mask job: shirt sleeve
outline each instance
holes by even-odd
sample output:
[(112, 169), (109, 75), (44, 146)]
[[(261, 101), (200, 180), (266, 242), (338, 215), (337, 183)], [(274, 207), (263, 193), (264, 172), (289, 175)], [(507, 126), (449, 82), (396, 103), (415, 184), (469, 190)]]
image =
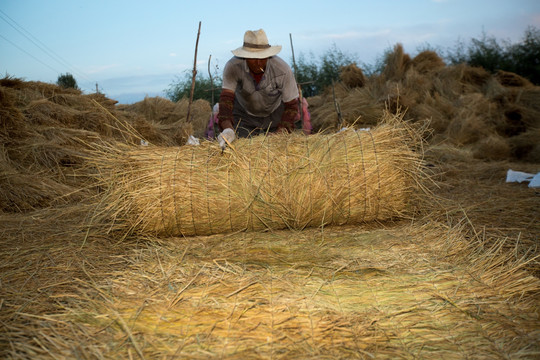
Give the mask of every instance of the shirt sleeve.
[(292, 70), (289, 66), (285, 74), (285, 81), (284, 79), (282, 98), (283, 102), (286, 103), (291, 101), (299, 97), (299, 93), (297, 84), (293, 74)]
[(238, 76), (236, 72), (237, 66), (235, 66), (232, 62), (232, 60), (229, 60), (226, 64), (223, 71), (223, 75), (222, 88), (230, 90), (235, 91), (237, 86)]

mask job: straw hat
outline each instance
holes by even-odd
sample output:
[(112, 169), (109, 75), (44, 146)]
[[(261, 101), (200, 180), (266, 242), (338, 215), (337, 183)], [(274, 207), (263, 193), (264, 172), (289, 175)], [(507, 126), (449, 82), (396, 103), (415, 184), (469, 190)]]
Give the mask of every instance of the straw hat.
[(260, 29), (256, 31), (251, 31), (249, 30), (245, 32), (243, 46), (231, 51), (237, 57), (245, 58), (264, 59), (273, 56), (277, 54), (281, 51), (282, 45), (271, 46), (269, 45), (267, 36), (264, 30)]

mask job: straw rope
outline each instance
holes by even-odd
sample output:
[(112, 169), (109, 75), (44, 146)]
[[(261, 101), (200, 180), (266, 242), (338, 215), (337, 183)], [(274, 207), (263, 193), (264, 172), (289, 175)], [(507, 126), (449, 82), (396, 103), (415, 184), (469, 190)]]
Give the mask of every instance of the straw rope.
[(247, 230), (252, 231), (287, 228), (300, 229), (313, 226), (355, 224), (377, 220), (382, 221), (402, 216), (406, 213), (410, 195), (421, 176), (420, 157), (410, 146), (410, 132), (404, 130), (404, 124), (381, 124), (371, 131), (357, 131), (349, 129), (336, 134), (304, 136), (300, 134), (259, 136), (249, 139), (239, 139), (223, 154), (213, 142), (205, 142), (199, 146), (169, 147), (121, 147), (101, 152), (94, 161), (101, 181), (107, 188), (102, 221), (112, 221), (124, 230), (161, 235), (206, 235)]

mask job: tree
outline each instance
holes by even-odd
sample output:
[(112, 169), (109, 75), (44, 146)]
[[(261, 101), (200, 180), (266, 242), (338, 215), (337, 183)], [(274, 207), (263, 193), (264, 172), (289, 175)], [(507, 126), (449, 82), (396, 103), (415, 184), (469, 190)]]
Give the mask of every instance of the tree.
[(59, 75), (57, 81), (57, 85), (62, 87), (64, 88), (68, 88), (79, 89), (79, 88), (75, 79), (72, 74), (68, 73), (64, 74)]
[[(296, 74), (295, 74), (297, 82), (301, 85), (303, 96), (310, 97), (316, 95), (318, 91), (316, 80), (318, 76), (318, 67), (316, 63), (312, 60), (309, 63), (301, 52), (298, 59), (296, 69)], [(312, 53), (308, 58), (313, 59), (314, 57)]]
[[(221, 85), (222, 83), (221, 78), (214, 77), (212, 82), (209, 77), (205, 77), (198, 72), (195, 79), (195, 84), (193, 98), (194, 100), (199, 99), (203, 99), (212, 102), (212, 85), (214, 93), (214, 99), (217, 99), (221, 90)], [(183, 98), (189, 98), (191, 93), (192, 75), (192, 71), (186, 71), (183, 77), (178, 77), (173, 81), (165, 92), (166, 96), (173, 102), (177, 102)]]
[(540, 29), (529, 26), (526, 31), (522, 42), (514, 45), (509, 50), (509, 60), (511, 64), (514, 64), (514, 72), (528, 78), (532, 82), (537, 85), (540, 85)]
[(318, 84), (321, 91), (330, 86), (335, 82), (339, 81), (341, 69), (346, 66), (351, 64), (356, 63), (352, 56), (339, 50), (334, 43), (331, 48), (324, 53), (321, 58), (321, 63), (318, 76)]
[(483, 33), (479, 39), (473, 38), (468, 45), (459, 39), (456, 46), (447, 53), (446, 58), (450, 64), (455, 65), (461, 63), (465, 63), (471, 66), (482, 67), (491, 72), (502, 70), (516, 73), (528, 79), (535, 84), (540, 84), (540, 31), (534, 27), (528, 27), (522, 41), (516, 44), (512, 44), (508, 41), (504, 41), (498, 40)]
[[(356, 63), (352, 55), (345, 53), (339, 50), (334, 43), (333, 46), (323, 54), (318, 63), (314, 60), (307, 61), (302, 53), (297, 63), (297, 72), (296, 77), (299, 84), (311, 82), (302, 86), (304, 96), (308, 97), (316, 95), (321, 93), (335, 82), (339, 81), (341, 68), (345, 66)], [(313, 53), (308, 58), (314, 59)]]

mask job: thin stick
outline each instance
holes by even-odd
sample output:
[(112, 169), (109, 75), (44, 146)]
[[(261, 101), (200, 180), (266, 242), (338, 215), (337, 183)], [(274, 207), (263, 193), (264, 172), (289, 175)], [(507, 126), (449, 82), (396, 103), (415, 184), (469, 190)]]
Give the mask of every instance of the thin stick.
[(338, 129), (341, 128), (342, 122), (343, 122), (342, 115), (339, 103), (337, 101), (335, 93), (335, 83), (336, 82), (332, 81), (332, 90), (333, 100), (334, 104), (338, 119)]
[(111, 308), (111, 310), (115, 316), (118, 322), (122, 328), (125, 332), (132, 344), (140, 358), (144, 360), (145, 358), (142, 351), (138, 345), (138, 344), (130, 329), (124, 320), (117, 311)]
[(191, 106), (193, 98), (195, 83), (196, 76), (197, 72), (196, 67), (197, 58), (198, 46), (200, 34), (201, 25), (201, 21), (199, 21), (199, 25), (198, 30), (196, 42), (195, 52), (194, 59), (194, 64), (192, 74), (192, 81), (189, 101), (188, 106), (186, 121), (189, 122), (190, 120), (190, 116)]
[(228, 298), (235, 295), (252, 286), (258, 283), (258, 281), (254, 281), (234, 291), (227, 295), (226, 294), (226, 298)]
[(298, 109), (300, 116), (300, 122), (303, 128), (303, 113), (302, 94), (301, 87), (298, 83), (298, 71), (297, 66), (295, 60), (295, 56), (292, 37), (292, 35), (290, 32), (290, 42), (291, 46), (292, 56), (294, 71), (295, 78), (299, 92), (299, 96)]
[(211, 62), (211, 54), (209, 55), (208, 64), (208, 72), (210, 81), (211, 89), (211, 98), (212, 114), (213, 114), (214, 96), (214, 92), (213, 79), (210, 68)]

